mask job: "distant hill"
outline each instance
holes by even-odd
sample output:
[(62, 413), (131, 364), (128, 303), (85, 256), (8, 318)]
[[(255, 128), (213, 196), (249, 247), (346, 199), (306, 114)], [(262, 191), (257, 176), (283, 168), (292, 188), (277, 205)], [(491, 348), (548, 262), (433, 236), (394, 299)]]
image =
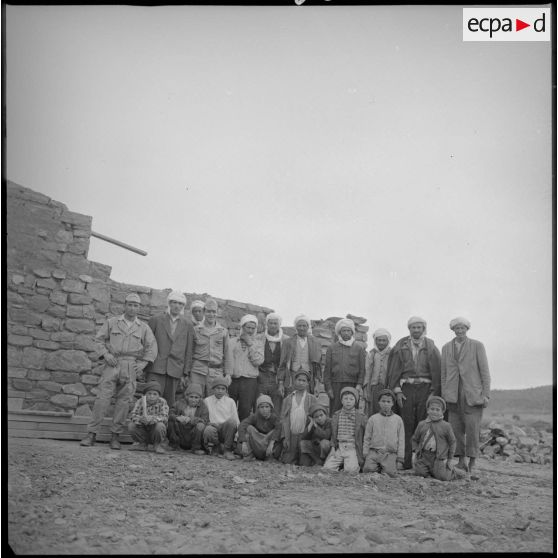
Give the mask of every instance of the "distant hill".
[(553, 386), (549, 385), (531, 388), (514, 390), (491, 390), (491, 395), (488, 408), (491, 413), (539, 413), (541, 414), (552, 413), (553, 409)]

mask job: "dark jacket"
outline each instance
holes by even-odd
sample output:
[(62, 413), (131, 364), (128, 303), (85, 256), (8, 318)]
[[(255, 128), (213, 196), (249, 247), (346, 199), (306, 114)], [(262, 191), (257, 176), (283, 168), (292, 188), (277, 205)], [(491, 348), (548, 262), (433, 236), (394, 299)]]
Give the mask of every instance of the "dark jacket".
[(456, 445), (456, 439), (450, 424), (442, 419), (437, 421), (432, 421), (428, 418), (419, 423), (412, 437), (412, 448), (420, 457), (424, 445), (426, 441), (426, 436), (430, 426), (433, 433), (436, 444), (436, 458), (440, 460), (446, 459), (451, 460), (454, 456)]
[[(291, 376), (291, 365), (294, 358), (297, 340), (297, 335), (287, 339), (282, 343), (281, 350), (281, 355), (279, 367), (277, 374), (277, 380), (284, 382), (285, 388), (291, 387), (294, 379)], [(308, 334), (307, 338), (309, 359), (311, 363), (312, 380), (322, 380), (321, 361), (321, 345), (317, 339)]]
[[(292, 406), (292, 398), (295, 397), (296, 391), (292, 391), (283, 401), (281, 412), (281, 438), (290, 439), (290, 414)], [(310, 407), (318, 402), (317, 398), (309, 392), (306, 392), (306, 398), (304, 404), (304, 408), (307, 415)]]
[(390, 390), (400, 386), (400, 379), (409, 376), (421, 376), (430, 377), (431, 381), (431, 390), (434, 395), (441, 395), (441, 360), (440, 353), (432, 340), (428, 338), (424, 338), (425, 342), (424, 347), (420, 349), (418, 361), (418, 370), (415, 366), (410, 345), (410, 337), (408, 336), (399, 340), (392, 349), (388, 358), (387, 384)]
[(178, 322), (176, 326), (174, 337), (171, 334), (169, 314), (165, 313), (152, 317), (148, 323), (156, 339), (158, 350), (156, 359), (146, 367), (146, 372), (161, 374), (166, 374), (174, 378), (181, 378), (189, 373), (191, 366), (193, 350), (194, 336), (193, 326), (187, 319), (182, 316), (178, 317)]
[(366, 350), (360, 342), (356, 341), (349, 347), (338, 342), (335, 342), (328, 347), (326, 352), (324, 372), (324, 383), (326, 390), (332, 389), (332, 382), (350, 382), (362, 385), (364, 380), (366, 357)]
[[(361, 468), (364, 463), (363, 441), (367, 422), (367, 418), (364, 414), (357, 410), (356, 409), (355, 430), (355, 447), (359, 464)], [(339, 422), (339, 416), (342, 410), (342, 409), (333, 414), (332, 421), (332, 432), (331, 441), (335, 449), (339, 449), (339, 444), (337, 439)]]
[(309, 440), (317, 443), (323, 439), (330, 440), (332, 435), (332, 419), (328, 417), (324, 425), (320, 426), (315, 423), (313, 428), (309, 429), (310, 422), (310, 418), (308, 418), (305, 430), (302, 436), (302, 440)]
[[(209, 412), (207, 406), (203, 400), (202, 400), (196, 410), (194, 417), (189, 424), (194, 425), (201, 422), (204, 424), (209, 424)], [(177, 400), (171, 408), (169, 412), (169, 420), (175, 420), (177, 416), (181, 416), (183, 412), (188, 405), (185, 399), (181, 398), (182, 399)]]
[(245, 442), (247, 437), (246, 435), (248, 426), (254, 426), (259, 433), (266, 434), (273, 431), (271, 439), (275, 441), (279, 440), (281, 429), (281, 421), (279, 416), (273, 412), (269, 418), (270, 419), (265, 419), (257, 412), (251, 414), (241, 422), (238, 428), (238, 442), (240, 443)]

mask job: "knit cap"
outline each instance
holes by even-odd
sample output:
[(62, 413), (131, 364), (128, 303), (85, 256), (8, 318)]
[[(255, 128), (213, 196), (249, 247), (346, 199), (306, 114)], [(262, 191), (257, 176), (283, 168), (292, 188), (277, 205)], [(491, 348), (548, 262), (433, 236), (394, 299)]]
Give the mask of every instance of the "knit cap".
[(310, 380), (310, 372), (304, 370), (300, 370), (294, 373), (294, 379), (300, 375), (305, 375), (308, 380)]
[(256, 408), (258, 408), (262, 403), (266, 403), (270, 405), (273, 409), (274, 407), (271, 397), (267, 395), (263, 394), (257, 398), (256, 403)]
[(312, 417), (313, 417), (315, 413), (319, 410), (322, 410), (328, 416), (328, 412), (325, 406), (317, 402), (316, 402), (312, 404), (311, 404), (309, 408), (308, 415)]
[(394, 392), (390, 389), (386, 388), (387, 389), (383, 389), (378, 393), (377, 400), (379, 401), (381, 397), (385, 395), (389, 395), (392, 399), (395, 404), (396, 400), (396, 397)]
[(194, 383), (190, 383), (183, 394), (188, 395), (194, 394), (198, 395), (202, 398), (203, 394), (202, 386), (198, 384)]
[(160, 385), (157, 381), (152, 381), (147, 383), (144, 387), (144, 393), (146, 393), (151, 390), (156, 391), (161, 395), (162, 391)]
[(231, 382), (230, 377), (228, 376), (217, 376), (211, 383), (211, 389), (212, 389), (218, 386), (224, 386), (228, 388)]
[(358, 393), (355, 388), (348, 386), (341, 389), (340, 395), (341, 399), (344, 393), (351, 393), (355, 398), (358, 402)]
[(446, 404), (445, 400), (441, 397), (439, 396), (431, 395), (428, 399), (426, 405), (427, 410), (429, 406), (432, 402), (437, 402), (441, 404), (442, 408), (442, 411), (445, 412), (446, 410)]

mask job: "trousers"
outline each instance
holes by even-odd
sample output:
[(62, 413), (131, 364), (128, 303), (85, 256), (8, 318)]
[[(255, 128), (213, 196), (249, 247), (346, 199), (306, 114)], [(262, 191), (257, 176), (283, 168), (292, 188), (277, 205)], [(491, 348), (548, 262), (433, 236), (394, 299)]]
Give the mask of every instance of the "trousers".
[(339, 445), (338, 449), (332, 448), (323, 466), (326, 469), (338, 471), (342, 465), (345, 472), (350, 473), (359, 473), (360, 467), (356, 451), (355, 444), (352, 442), (339, 442)]
[(323, 465), (323, 464), (331, 449), (331, 441), (328, 439), (324, 439), (320, 440), (300, 440), (300, 465), (304, 466)]
[(405, 439), (405, 455), (403, 467), (406, 469), (412, 469), (412, 443), (411, 439), (419, 422), (427, 417), (426, 408), (426, 402), (430, 394), (431, 384), (427, 383), (417, 383), (413, 384), (405, 383), (402, 387), (402, 391), (406, 398), (400, 411), (400, 415), (404, 423)]
[(368, 473), (376, 472), (385, 473), (392, 477), (397, 474), (397, 469), (396, 460), (397, 454), (393, 452), (378, 451), (371, 448), (365, 459), (363, 470), (363, 472)]
[(223, 377), (223, 370), (219, 368), (214, 368), (216, 369), (209, 368), (209, 371), (207, 375), (192, 371), (191, 370), (190, 377), (190, 382), (202, 386), (202, 397), (207, 397), (212, 395), (210, 386), (213, 380), (217, 377)]
[(206, 426), (204, 423), (200, 422), (196, 424), (189, 423), (185, 424), (180, 422), (174, 417), (170, 417), (168, 422), (167, 433), (168, 438), (171, 445), (180, 447), (189, 450), (189, 449), (196, 450), (201, 449), (202, 443), (202, 436)]
[(237, 425), (233, 419), (230, 419), (218, 425), (212, 424), (207, 425), (203, 433), (204, 446), (207, 448), (215, 446), (221, 442), (223, 445), (225, 451), (231, 451), (233, 446), (234, 439), (237, 429)]
[(481, 405), (477, 406), (469, 406), (466, 402), (464, 392), (460, 389), (458, 392), (458, 403), (448, 403), (448, 420), (456, 437), (456, 456), (479, 457), (479, 452), (480, 426), (484, 409)]
[(276, 374), (267, 372), (260, 372), (257, 381), (258, 396), (263, 394), (271, 397), (275, 411), (278, 413), (280, 412), (283, 398), (279, 393)]
[(257, 378), (239, 377), (232, 379), (228, 392), (230, 397), (237, 403), (239, 420), (241, 421), (248, 417), (254, 410), (258, 389)]
[(133, 439), (138, 443), (147, 445), (149, 444), (158, 445), (164, 440), (167, 428), (163, 422), (159, 422), (149, 425), (138, 424), (131, 422), (128, 427), (130, 433)]
[(437, 460), (435, 452), (423, 451), (417, 458), (414, 465), (414, 469), (415, 475), (425, 477), (431, 476), (439, 480), (444, 481), (456, 480), (465, 475), (465, 472), (459, 469), (449, 467), (446, 460)]

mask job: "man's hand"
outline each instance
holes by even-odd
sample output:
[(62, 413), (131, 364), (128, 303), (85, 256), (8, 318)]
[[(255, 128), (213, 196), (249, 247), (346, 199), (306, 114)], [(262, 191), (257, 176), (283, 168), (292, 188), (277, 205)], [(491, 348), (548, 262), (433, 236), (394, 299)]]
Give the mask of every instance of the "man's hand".
[(309, 419), (308, 427), (308, 431), (311, 431), (314, 427), (315, 429), (316, 424), (313, 418), (311, 416)]
[(359, 384), (356, 385), (356, 390), (360, 400), (363, 396), (363, 389), (361, 385)]
[(111, 353), (107, 353), (104, 355), (104, 359), (107, 364), (112, 367), (113, 367), (117, 366), (118, 362), (118, 361)]
[(185, 375), (181, 377), (180, 381), (181, 387), (183, 391), (187, 388), (189, 383), (190, 383), (190, 380), (188, 376)]
[(482, 407), (485, 408), (488, 406), (489, 398), (485, 396), (483, 396), (483, 403)]
[(249, 455), (250, 451), (249, 445), (248, 442), (242, 442), (241, 449), (243, 456), (245, 456)]
[(272, 456), (275, 443), (275, 441), (273, 440), (271, 440), (268, 445), (267, 449), (266, 450), (266, 456), (268, 457)]
[(134, 371), (135, 369), (137, 375), (141, 375), (142, 374), (145, 367), (146, 367), (147, 363), (146, 361), (136, 361), (133, 363)]
[(278, 384), (278, 393), (282, 396), (280, 397), (284, 397), (285, 390), (284, 388), (284, 384), (281, 380)]
[(328, 388), (327, 390), (327, 394), (330, 400), (333, 400), (334, 398), (334, 393), (332, 388)]
[(401, 408), (403, 407), (403, 403), (406, 399), (406, 396), (401, 392), (400, 392), (396, 394), (397, 402), (398, 406)]
[(288, 451), (290, 446), (290, 443), (288, 439), (286, 438), (284, 438), (283, 441), (283, 445), (284, 449)]
[(248, 347), (252, 346), (253, 342), (253, 336), (243, 333), (240, 336), (241, 341), (243, 341)]

